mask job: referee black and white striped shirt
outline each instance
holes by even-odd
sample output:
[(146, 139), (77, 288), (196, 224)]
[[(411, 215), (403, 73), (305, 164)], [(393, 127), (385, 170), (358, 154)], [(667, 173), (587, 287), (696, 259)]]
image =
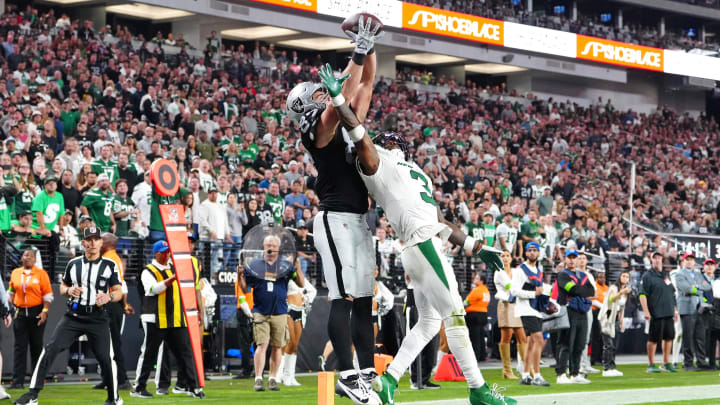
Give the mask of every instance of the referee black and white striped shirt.
[(63, 279), (63, 283), (70, 287), (83, 287), (82, 295), (78, 298), (71, 298), (71, 302), (84, 306), (92, 306), (96, 305), (96, 297), (98, 292), (109, 293), (112, 286), (120, 284), (117, 270), (116, 270), (114, 261), (100, 256), (96, 261), (89, 261), (84, 255), (73, 259), (67, 264)]

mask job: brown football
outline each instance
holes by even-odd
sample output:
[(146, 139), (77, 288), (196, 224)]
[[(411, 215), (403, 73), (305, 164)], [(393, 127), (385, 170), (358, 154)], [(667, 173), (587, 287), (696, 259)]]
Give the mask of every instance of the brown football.
[(367, 24), (368, 19), (370, 20), (373, 28), (378, 24), (380, 24), (380, 27), (378, 31), (378, 34), (383, 31), (384, 27), (380, 19), (372, 14), (364, 12), (360, 12), (362, 13), (357, 13), (348, 17), (342, 22), (341, 27), (343, 32), (350, 31), (358, 34), (358, 21), (362, 15), (364, 24)]

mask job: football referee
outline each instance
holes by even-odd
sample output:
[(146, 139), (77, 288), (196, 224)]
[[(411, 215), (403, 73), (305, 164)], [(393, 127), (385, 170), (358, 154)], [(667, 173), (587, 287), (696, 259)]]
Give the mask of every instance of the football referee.
[(86, 334), (103, 372), (102, 376), (108, 395), (105, 405), (121, 405), (124, 401), (118, 396), (117, 385), (116, 367), (113, 359), (112, 346), (107, 313), (104, 306), (110, 302), (119, 302), (122, 298), (121, 285), (113, 261), (101, 257), (100, 252), (103, 243), (99, 228), (92, 226), (84, 229), (82, 245), (85, 249), (85, 255), (68, 261), (60, 288), (61, 295), (68, 297), (68, 310), (55, 329), (49, 343), (41, 353), (30, 383), (30, 390), (17, 400), (15, 404), (38, 404), (38, 392), (43, 388), (44, 383), (43, 378), (57, 355), (68, 348), (81, 335)]

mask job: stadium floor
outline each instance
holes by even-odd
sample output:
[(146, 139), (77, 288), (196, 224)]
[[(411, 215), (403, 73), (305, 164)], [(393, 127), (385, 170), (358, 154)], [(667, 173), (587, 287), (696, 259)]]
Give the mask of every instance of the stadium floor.
[[(604, 378), (598, 375), (589, 376), (593, 384), (560, 386), (554, 384), (547, 388), (520, 386), (515, 382), (506, 382), (501, 379), (500, 369), (485, 367), (484, 375), (487, 380), (505, 387), (507, 394), (518, 398), (520, 404), (551, 404), (556, 405), (581, 403), (585, 405), (604, 404), (689, 404), (720, 404), (720, 378), (717, 371), (699, 372), (681, 372), (677, 374), (645, 374), (645, 364), (627, 364), (618, 366), (625, 374), (623, 378)], [(311, 374), (298, 376), (301, 387), (284, 387), (278, 392), (252, 392), (252, 379), (231, 379), (227, 377), (211, 377), (206, 386), (207, 401), (217, 404), (237, 404), (248, 400), (254, 405), (317, 405), (316, 376)], [(465, 382), (441, 382), (442, 388), (438, 390), (411, 391), (408, 376), (401, 380), (396, 399), (399, 403), (425, 403), (435, 405), (466, 405), (468, 391)], [(49, 383), (41, 393), (40, 404), (102, 404), (105, 398), (104, 391), (91, 390), (91, 386), (95, 381), (84, 383)], [(162, 405), (197, 401), (184, 395), (170, 395), (147, 400), (132, 398), (126, 390), (120, 393), (127, 405), (144, 403)], [(542, 372), (550, 382), (554, 382), (552, 369), (544, 368)], [(14, 400), (22, 394), (22, 390), (8, 390)], [(337, 405), (351, 405), (350, 400), (336, 398)], [(150, 383), (148, 389), (154, 394), (154, 386)]]

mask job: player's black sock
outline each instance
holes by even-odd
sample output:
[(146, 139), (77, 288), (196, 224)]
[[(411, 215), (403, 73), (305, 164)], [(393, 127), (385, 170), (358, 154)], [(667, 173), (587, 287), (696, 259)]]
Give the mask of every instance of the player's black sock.
[(363, 297), (361, 298), (355, 298), (352, 304), (352, 316), (351, 320), (352, 338), (357, 354), (359, 365), (361, 370), (374, 367), (374, 333), (372, 319), (372, 297)]
[(338, 361), (338, 370), (343, 371), (354, 369), (352, 359), (352, 342), (350, 332), (350, 314), (353, 303), (344, 299), (336, 299), (331, 301), (330, 313), (328, 320), (328, 334)]

